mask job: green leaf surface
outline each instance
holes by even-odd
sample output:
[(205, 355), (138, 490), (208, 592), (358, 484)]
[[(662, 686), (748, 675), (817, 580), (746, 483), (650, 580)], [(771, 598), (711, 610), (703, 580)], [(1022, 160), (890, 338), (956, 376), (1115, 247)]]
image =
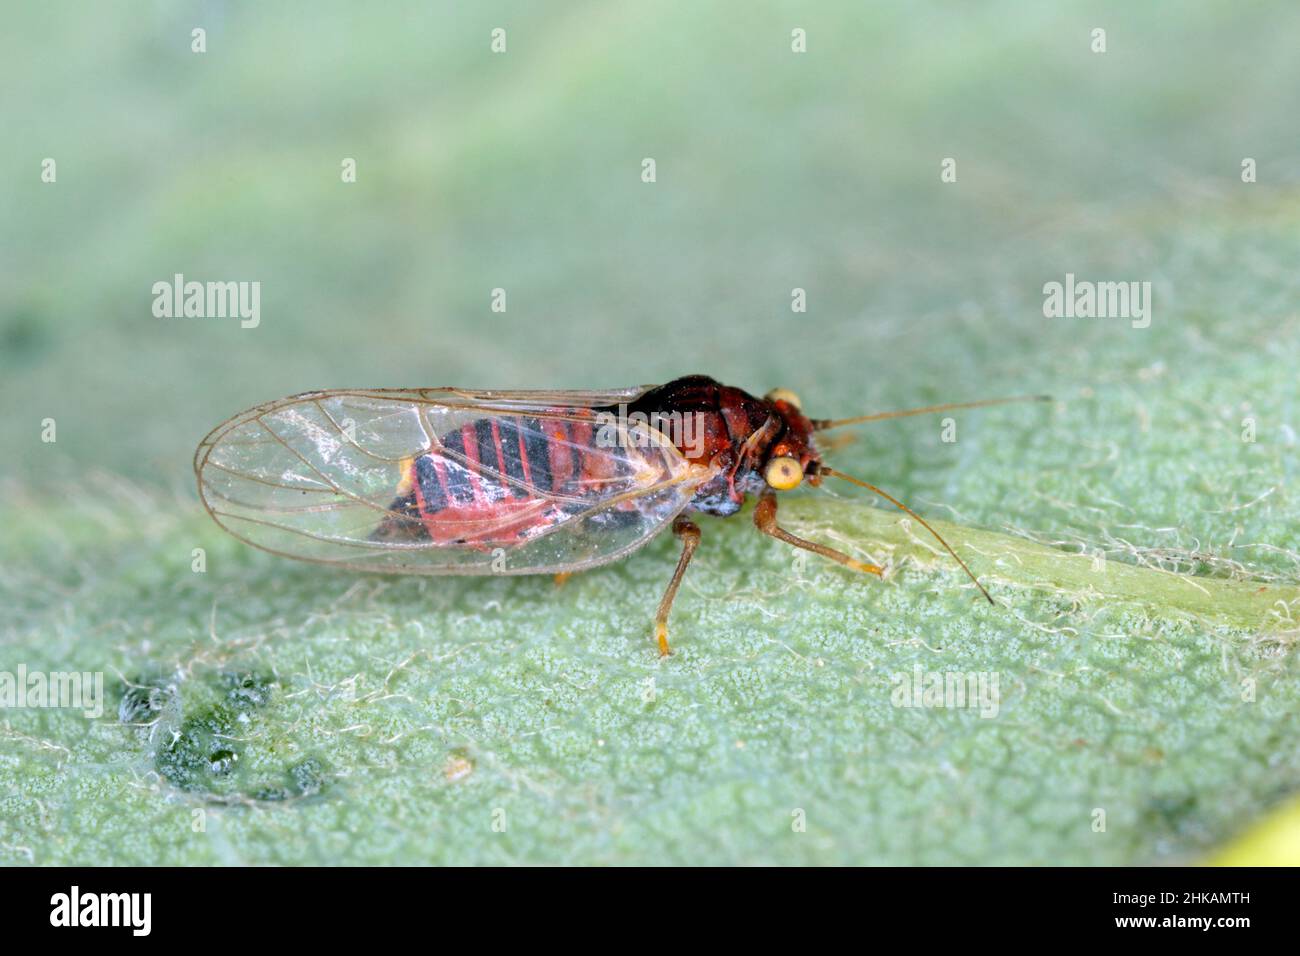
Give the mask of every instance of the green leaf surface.
[[(104, 714), (33, 707), (0, 709), (0, 860), (10, 863), (1154, 863), (1201, 860), (1300, 790), (1296, 461), (1300, 130), (1294, 122), (1296, 9), (1280, 2), (1251, 17), (1203, 6), (898, 4), (688, 4), (396, 5), (363, 17), (324, 3), (310, 21), (279, 7), (231, 9), (202, 59), (187, 52), (191, 17), (145, 4), (15, 10), (0, 63), (0, 105), (19, 149), (6, 155), (0, 298), (0, 672), (103, 672)], [(752, 390), (789, 386), (819, 418), (1017, 393), (1052, 393), (1054, 402), (864, 425), (832, 462), (894, 493), (936, 524), (998, 600), (991, 608), (920, 527), (848, 485), (783, 495), (780, 518), (792, 530), (889, 566), (881, 582), (761, 537), (743, 515), (702, 522), (704, 538), (671, 618), (672, 657), (657, 657), (651, 616), (678, 557), (669, 535), (616, 564), (571, 578), (408, 579), (342, 574), (257, 553), (224, 535), (198, 506), (187, 469), (198, 437), (240, 407), (309, 388), (347, 385), (608, 386), (663, 380), (697, 370)], [(262, 325), (154, 319), (149, 288), (174, 274), (263, 281)], [(1153, 320), (1044, 318), (1043, 286), (1065, 277), (1152, 282)], [(925, 705), (933, 675), (976, 692), (963, 706)], [(32, 173), (47, 154), (60, 159), (57, 187)], [(511, 52), (488, 53), (489, 29), (505, 23)], [(791, 26), (808, 29), (809, 53), (789, 53)], [(358, 157), (358, 183), (339, 184), (343, 156)], [(1106, 26), (1110, 51), (1090, 53), (1089, 30)], [(958, 182), (940, 183), (940, 160), (957, 157)], [(658, 182), (639, 181), (643, 157), (658, 159)], [(494, 287), (508, 289), (507, 313), (488, 310)], [(1257, 158), (1259, 182), (1240, 181), (1244, 156)], [(807, 290), (808, 313), (791, 313), (791, 289)], [(40, 71), (41, 101), (21, 92)]]

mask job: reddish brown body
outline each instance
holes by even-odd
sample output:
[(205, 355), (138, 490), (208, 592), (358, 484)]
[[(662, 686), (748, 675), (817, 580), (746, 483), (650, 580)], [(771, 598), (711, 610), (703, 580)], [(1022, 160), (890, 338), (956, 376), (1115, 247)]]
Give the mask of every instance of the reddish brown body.
[[(439, 437), (442, 447), (469, 460), (467, 469), (445, 455), (423, 455), (407, 464), (400, 495), (390, 509), (405, 515), (418, 514), (424, 534), (431, 542), (483, 548), (514, 545), (541, 534), (566, 518), (568, 512), (553, 501), (555, 493), (581, 499), (621, 477), (619, 459), (603, 453), (597, 442), (602, 416), (640, 416), (649, 421), (690, 421), (690, 442), (679, 434), (673, 444), (690, 463), (708, 467), (716, 475), (698, 488), (687, 510), (723, 516), (739, 512), (749, 493), (761, 492), (766, 486), (760, 466), (772, 455), (793, 457), (816, 478), (811, 422), (788, 402), (762, 399), (704, 376), (689, 376), (652, 389), (624, 408), (609, 406), (582, 412), (580, 421), (570, 409), (565, 420), (498, 417), (480, 419)], [(407, 541), (419, 537), (408, 524), (402, 530)], [(491, 479), (492, 474), (507, 476), (514, 482)]]
[(680, 442), (677, 447), (690, 462), (718, 467), (718, 476), (698, 489), (688, 510), (728, 517), (741, 509), (748, 493), (760, 493), (768, 486), (763, 476), (763, 466), (772, 457), (790, 457), (796, 460), (802, 472), (816, 484), (816, 466), (820, 459), (813, 442), (813, 425), (793, 403), (779, 398), (758, 398), (741, 389), (721, 384), (708, 376), (697, 375), (684, 377), (649, 391), (630, 407), (647, 415), (656, 412), (698, 415), (703, 427), (702, 449), (695, 453)]
[[(626, 474), (617, 461), (596, 446), (596, 410), (577, 413), (566, 409), (566, 420), (552, 420), (531, 416), (502, 416), (480, 419), (439, 437), (441, 448), (467, 460), (467, 468), (450, 456), (427, 454), (411, 460), (405, 467), (400, 496), (389, 509), (408, 515), (418, 514), (426, 541), (483, 548), (518, 545), (563, 521), (570, 512), (555, 503), (555, 494), (580, 499)], [(417, 529), (403, 525), (402, 534), (409, 541), (420, 537)]]
[(624, 557), (670, 526), (682, 543), (681, 557), (655, 616), (655, 634), (662, 654), (667, 652), (667, 614), (702, 533), (686, 512), (726, 516), (737, 514), (751, 493), (760, 496), (752, 518), (759, 532), (859, 571), (879, 576), (884, 569), (786, 531), (777, 522), (777, 494), (833, 475), (879, 494), (929, 529), (991, 602), (991, 598), (948, 544), (920, 516), (883, 490), (825, 466), (813, 441), (814, 432), (887, 418), (1034, 399), (1042, 396), (940, 405), (833, 420), (806, 418), (795, 394), (778, 388), (762, 398), (696, 374), (660, 386), (594, 391), (527, 391), (445, 388), (341, 389), (308, 392), (249, 408), (213, 429), (196, 449), (194, 466), (200, 495), (211, 516), (240, 539), (277, 554), (354, 570), (422, 574), (569, 574)]

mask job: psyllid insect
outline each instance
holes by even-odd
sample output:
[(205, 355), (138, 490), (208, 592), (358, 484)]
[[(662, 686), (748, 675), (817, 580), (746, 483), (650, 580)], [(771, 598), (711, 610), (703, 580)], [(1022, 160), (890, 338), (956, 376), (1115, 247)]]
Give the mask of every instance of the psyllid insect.
[(353, 570), (419, 574), (566, 574), (599, 566), (627, 555), (668, 526), (682, 542), (681, 556), (654, 618), (660, 654), (669, 654), (666, 620), (702, 532), (686, 514), (735, 515), (751, 493), (760, 496), (752, 518), (761, 533), (877, 577), (884, 569), (786, 531), (777, 524), (777, 494), (833, 476), (871, 490), (913, 517), (941, 543), (991, 603), (991, 597), (952, 548), (924, 519), (882, 489), (825, 466), (814, 441), (815, 433), (847, 425), (911, 415), (1045, 398), (1034, 396), (941, 405), (834, 420), (807, 418), (793, 392), (777, 388), (762, 399), (704, 376), (687, 376), (663, 385), (604, 391), (499, 391), (455, 389), (343, 389), (304, 393), (251, 408), (215, 428), (198, 446), (194, 462), (200, 497), (214, 520), (237, 538), (271, 553)]

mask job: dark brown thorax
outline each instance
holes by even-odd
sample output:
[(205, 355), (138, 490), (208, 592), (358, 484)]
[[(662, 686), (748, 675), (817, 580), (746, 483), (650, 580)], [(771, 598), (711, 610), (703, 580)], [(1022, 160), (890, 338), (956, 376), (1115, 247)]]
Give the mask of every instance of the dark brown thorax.
[(791, 395), (779, 391), (761, 399), (739, 388), (724, 385), (707, 376), (695, 375), (680, 378), (647, 392), (629, 406), (629, 411), (642, 413), (653, 422), (656, 417), (685, 424), (670, 436), (687, 461), (715, 469), (717, 475), (700, 487), (691, 503), (691, 510), (724, 516), (736, 513), (743, 505), (747, 494), (759, 492), (769, 487), (764, 475), (769, 462), (776, 458), (792, 458), (801, 474), (806, 474), (815, 482), (819, 456), (813, 443), (813, 425), (802, 413)]

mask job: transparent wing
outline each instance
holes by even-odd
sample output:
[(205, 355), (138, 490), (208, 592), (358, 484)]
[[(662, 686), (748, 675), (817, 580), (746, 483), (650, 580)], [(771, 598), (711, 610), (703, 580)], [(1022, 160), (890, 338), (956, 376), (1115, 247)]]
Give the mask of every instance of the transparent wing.
[(213, 519), (241, 540), (275, 554), (353, 569), (395, 573), (482, 574), (557, 573), (605, 564), (641, 546), (687, 506), (696, 486), (710, 475), (688, 464), (665, 437), (644, 424), (617, 422), (600, 434), (595, 410), (635, 400), (646, 388), (601, 392), (476, 391), (449, 389), (338, 390), (306, 393), (249, 409), (217, 427), (199, 444), (194, 461), (200, 496)]
[(389, 388), (333, 390), (303, 393), (262, 406), (268, 408), (322, 396), (342, 396), (369, 397), (396, 401), (429, 402), (450, 407), (480, 407), (500, 412), (515, 410), (578, 409), (602, 407), (631, 402), (656, 386), (645, 385), (619, 389), (593, 390), (492, 390), (445, 387), (425, 388)]

